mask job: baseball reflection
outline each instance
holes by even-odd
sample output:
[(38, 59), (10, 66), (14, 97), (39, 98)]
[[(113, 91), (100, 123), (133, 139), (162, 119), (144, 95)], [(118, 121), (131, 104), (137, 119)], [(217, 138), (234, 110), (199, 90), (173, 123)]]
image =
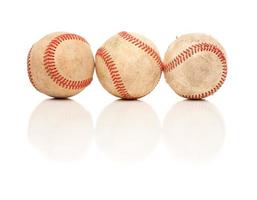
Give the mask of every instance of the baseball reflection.
[(29, 124), (28, 133), (29, 139), (33, 146), (49, 159), (60, 160), (74, 160), (79, 159), (83, 157), (91, 143), (93, 126), (91, 116), (82, 106), (75, 102), (71, 100), (61, 100), (51, 99), (43, 102), (35, 109), (31, 116)]
[(119, 100), (112, 103), (105, 108), (98, 119), (96, 129), (96, 142), (98, 146), (107, 157), (114, 161), (121, 163), (129, 163), (134, 162), (145, 159), (153, 152), (159, 141), (160, 135), (160, 123), (153, 109), (147, 104), (143, 102), (139, 101), (125, 101)]
[(205, 162), (211, 160), (219, 151), (222, 147), (224, 142), (225, 136), (225, 132), (224, 123), (221, 115), (214, 105), (207, 101), (191, 101), (187, 100), (178, 103), (171, 108), (164, 121), (164, 140), (171, 154), (174, 158), (181, 159), (194, 162)]

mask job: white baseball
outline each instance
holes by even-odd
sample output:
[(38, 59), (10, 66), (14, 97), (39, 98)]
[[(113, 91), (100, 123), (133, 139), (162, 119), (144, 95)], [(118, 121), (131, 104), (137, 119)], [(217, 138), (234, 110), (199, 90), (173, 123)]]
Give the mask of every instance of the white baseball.
[(113, 95), (125, 99), (137, 99), (146, 95), (153, 90), (159, 81), (162, 70), (162, 62), (160, 58), (158, 50), (152, 42), (144, 37), (135, 33), (121, 32), (108, 39), (98, 50), (96, 56), (96, 72), (102, 86)]
[(188, 34), (180, 37), (175, 40), (169, 47), (165, 55), (164, 62), (164, 74), (167, 82), (174, 91), (179, 95), (186, 98), (193, 99), (201, 99), (213, 94), (215, 92), (221, 87), (225, 80), (227, 75), (227, 64), (225, 51), (221, 45), (215, 39), (210, 36), (202, 34)]

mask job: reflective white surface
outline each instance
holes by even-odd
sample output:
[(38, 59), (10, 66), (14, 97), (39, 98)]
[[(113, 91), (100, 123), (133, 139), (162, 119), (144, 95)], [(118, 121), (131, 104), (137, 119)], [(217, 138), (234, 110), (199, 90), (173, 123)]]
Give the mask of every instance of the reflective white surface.
[(28, 130), (28, 138), (32, 145), (48, 159), (59, 160), (70, 160), (83, 159), (85, 155), (91, 146), (92, 140), (95, 141), (96, 147), (109, 159), (115, 162), (127, 164), (144, 160), (148, 158), (156, 149), (160, 142), (164, 143), (171, 159), (180, 160), (196, 163), (203, 163), (211, 161), (215, 156), (222, 149), (225, 138), (225, 124), (222, 116), (216, 107), (211, 103), (207, 101), (192, 101), (186, 100), (176, 103), (165, 116), (162, 128), (158, 116), (150, 105), (142, 101), (127, 101), (117, 100), (111, 103), (104, 108), (97, 119), (95, 128), (93, 128), (93, 123), (90, 113), (73, 100), (57, 100), (51, 99), (44, 101), (35, 108), (31, 115)]
[(83, 107), (74, 101), (70, 100), (57, 100), (51, 99), (41, 102), (36, 108), (31, 115), (29, 124), (28, 133), (29, 140), (33, 146), (37, 149), (49, 159), (60, 160), (68, 160), (79, 159), (83, 157), (87, 150), (90, 146), (92, 138), (93, 130), (93, 124), (91, 116)]
[[(203, 0), (185, 1), (181, 0), (167, 1), (157, 1), (133, 0), (127, 1), (107, 0), (81, 1), (83, 0), (63, 1), (1, 0), (0, 5), (0, 17), (1, 21), (0, 44), (1, 69), (0, 86), (1, 90), (0, 113), (0, 200), (146, 200), (256, 200), (257, 160), (257, 97), (256, 92), (257, 78), (256, 56), (257, 36), (256, 21), (257, 17), (256, 2), (252, 0), (238, 1), (226, 1), (222, 0), (210, 1)], [(207, 102), (187, 102), (173, 92), (166, 82), (163, 75), (156, 88), (139, 102), (117, 102), (115, 98), (103, 89), (95, 73), (92, 83), (81, 93), (71, 98), (74, 101), (48, 101), (49, 97), (39, 93), (31, 85), (27, 75), (26, 58), (31, 45), (45, 35), (55, 31), (65, 31), (79, 34), (89, 42), (94, 55), (104, 41), (119, 31), (138, 32), (153, 41), (163, 58), (166, 50), (171, 42), (178, 36), (192, 32), (200, 32), (212, 35), (224, 46), (228, 57), (228, 78), (216, 94), (207, 98)]]
[(192, 101), (186, 100), (178, 103), (173, 106), (165, 117), (163, 127), (163, 138), (164, 142), (167, 146), (170, 152), (172, 157), (179, 159), (186, 160), (192, 162), (205, 162), (211, 160), (221, 149), (223, 145), (225, 137), (225, 126), (224, 121), (222, 116), (216, 107), (211, 103), (207, 101)]
[(103, 153), (111, 159), (115, 161), (122, 162), (131, 162), (145, 159), (154, 151), (156, 147), (159, 142), (161, 129), (159, 120), (156, 114), (149, 104), (141, 101), (127, 101), (117, 100), (106, 107), (101, 113), (97, 121), (95, 138), (96, 136), (96, 143)]

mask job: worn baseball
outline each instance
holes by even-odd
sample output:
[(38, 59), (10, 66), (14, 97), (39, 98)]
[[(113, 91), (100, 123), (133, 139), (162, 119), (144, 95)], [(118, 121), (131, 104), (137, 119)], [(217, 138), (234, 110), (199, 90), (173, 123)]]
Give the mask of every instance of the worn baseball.
[(99, 81), (106, 90), (113, 95), (123, 99), (137, 99), (146, 95), (153, 90), (159, 81), (162, 70), (162, 62), (160, 58), (158, 50), (154, 44), (143, 36), (135, 33), (121, 32), (108, 39), (99, 49), (96, 54), (96, 71)]
[(78, 35), (64, 32), (56, 32), (58, 33), (53, 33), (46, 36), (33, 45), (28, 55), (27, 62), (28, 75), (31, 83), (37, 90), (49, 96), (59, 98), (64, 98), (72, 96), (78, 93), (91, 83), (94, 69), (94, 59), (89, 45), (85, 39)]
[(167, 82), (174, 91), (179, 95), (186, 98), (191, 99), (201, 99), (211, 95), (217, 91), (221, 87), (225, 80), (227, 75), (227, 64), (225, 51), (218, 41), (210, 36), (203, 34), (188, 34), (177, 38), (169, 47), (165, 55), (164, 62), (164, 72), (165, 78)]

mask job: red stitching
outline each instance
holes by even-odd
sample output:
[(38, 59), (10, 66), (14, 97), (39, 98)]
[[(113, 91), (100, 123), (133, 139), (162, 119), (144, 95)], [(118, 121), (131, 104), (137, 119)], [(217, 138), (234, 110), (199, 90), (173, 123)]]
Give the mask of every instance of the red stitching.
[(61, 87), (68, 89), (71, 89), (76, 90), (84, 88), (90, 84), (92, 80), (92, 78), (87, 79), (79, 81), (71, 80), (67, 79), (60, 74), (56, 66), (55, 61), (55, 52), (59, 45), (63, 42), (67, 40), (78, 40), (84, 42), (88, 44), (88, 43), (85, 39), (78, 35), (74, 34), (62, 34), (53, 39), (46, 48), (43, 59), (44, 59), (44, 63), (45, 69), (47, 73), (53, 81)]
[(170, 72), (195, 54), (201, 52), (205, 51), (213, 53), (217, 56), (220, 61), (222, 65), (222, 74), (220, 80), (215, 87), (208, 91), (199, 94), (187, 95), (180, 95), (183, 97), (191, 99), (201, 99), (213, 94), (215, 92), (221, 87), (225, 80), (227, 75), (227, 64), (226, 59), (224, 54), (220, 49), (220, 48), (213, 44), (207, 43), (198, 43), (200, 44), (196, 44), (189, 47), (179, 54), (171, 61), (169, 63), (164, 65), (163, 70), (165, 72)]
[(32, 76), (31, 65), (31, 55), (32, 47), (29, 51), (27, 58), (27, 70), (29, 78), (30, 81), (33, 86), (38, 90), (38, 88), (36, 86)]
[(132, 35), (127, 32), (124, 31), (119, 33), (120, 37), (121, 37), (134, 45), (141, 49), (154, 59), (156, 63), (157, 63), (159, 67), (160, 65), (161, 71), (163, 68), (163, 64), (159, 55), (154, 49), (142, 41)]
[(122, 98), (129, 99), (134, 99), (134, 97), (130, 96), (130, 95), (126, 89), (121, 77), (115, 63), (112, 58), (111, 56), (106, 49), (102, 47), (103, 48), (98, 49), (96, 55), (102, 58), (105, 64), (108, 69), (109, 72), (112, 79), (113, 85), (114, 83), (115, 88)]

